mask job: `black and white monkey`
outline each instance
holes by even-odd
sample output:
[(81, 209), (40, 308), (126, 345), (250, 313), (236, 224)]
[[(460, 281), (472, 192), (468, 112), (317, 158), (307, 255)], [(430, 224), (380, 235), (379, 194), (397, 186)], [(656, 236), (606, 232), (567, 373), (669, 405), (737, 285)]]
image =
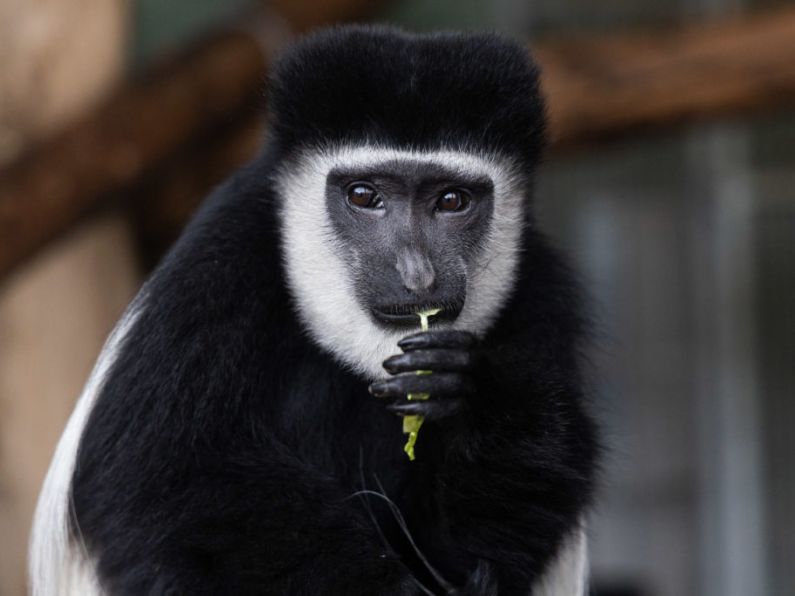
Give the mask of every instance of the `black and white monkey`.
[[(536, 229), (530, 208), (533, 177), (543, 147), (544, 113), (536, 67), (522, 45), (486, 34), (409, 34), (386, 28), (349, 27), (318, 32), (285, 51), (269, 82), (269, 132), (262, 154), (214, 192), (131, 305), (111, 337), (59, 443), (38, 507), (32, 539), (31, 576), (35, 596), (278, 594), (400, 595), (436, 593), (567, 596), (584, 594), (586, 564), (583, 519), (592, 497), (596, 452), (593, 424), (584, 410), (580, 350), (585, 330), (576, 285), (562, 260)], [(413, 462), (406, 457), (399, 415), (425, 415)], [(441, 307), (428, 332), (418, 332), (417, 310)], [(430, 393), (427, 401), (407, 400), (407, 393)]]

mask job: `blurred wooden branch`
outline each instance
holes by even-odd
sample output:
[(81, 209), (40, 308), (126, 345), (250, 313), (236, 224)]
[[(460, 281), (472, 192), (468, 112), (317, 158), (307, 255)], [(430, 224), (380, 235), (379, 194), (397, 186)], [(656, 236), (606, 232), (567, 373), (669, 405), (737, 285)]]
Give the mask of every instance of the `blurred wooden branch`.
[(0, 278), (17, 263), (73, 224), (80, 216), (94, 208), (109, 195), (129, 188), (180, 147), (206, 138), (208, 130), (223, 128), (237, 113), (257, 111), (266, 65), (261, 46), (249, 36), (228, 34), (211, 39), (138, 81), (123, 88), (100, 109), (54, 138), (34, 149), (4, 171), (0, 177)]
[(549, 100), (550, 128), (557, 149), (603, 141), (653, 127), (660, 127), (697, 119), (764, 110), (785, 105), (795, 105), (795, 9), (788, 9), (725, 22), (675, 31), (634, 33), (607, 37), (560, 40), (535, 45), (536, 54), (543, 67), (544, 88)]
[(215, 132), (208, 142), (185, 148), (172, 158), (163, 163), (129, 193), (131, 210), (137, 236), (139, 252), (147, 269), (156, 265), (162, 255), (179, 235), (186, 222), (209, 190), (221, 182), (234, 169), (247, 161), (254, 155), (262, 140), (261, 114), (257, 112), (241, 114), (220, 131)]
[(375, 2), (371, 0), (269, 0), (269, 5), (279, 13), (290, 25), (294, 32), (303, 33), (317, 27), (350, 21), (367, 16), (384, 1)]
[[(241, 35), (227, 35), (210, 40), (146, 79), (119, 92), (102, 109), (11, 166), (0, 179), (0, 280), (15, 265), (112, 194), (146, 187), (150, 205), (143, 210), (149, 237), (164, 245), (207, 190), (239, 161), (243, 162), (256, 145), (256, 116), (266, 64), (259, 44)], [(551, 131), (556, 149), (604, 141), (638, 130), (723, 114), (758, 111), (795, 102), (795, 10), (790, 9), (737, 21), (681, 31), (624, 35), (533, 44), (544, 69), (544, 89), (549, 97)]]

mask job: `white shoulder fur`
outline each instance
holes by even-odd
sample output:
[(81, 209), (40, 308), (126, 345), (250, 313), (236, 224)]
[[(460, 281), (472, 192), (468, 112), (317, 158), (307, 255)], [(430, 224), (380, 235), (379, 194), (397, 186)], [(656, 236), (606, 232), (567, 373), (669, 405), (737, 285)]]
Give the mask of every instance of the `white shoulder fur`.
[(582, 524), (567, 540), (557, 557), (537, 583), (532, 592), (532, 596), (586, 596), (588, 583), (588, 561), (586, 529)]
[(102, 594), (92, 563), (79, 542), (70, 536), (69, 525), (70, 490), (78, 446), (89, 415), (110, 368), (116, 359), (121, 343), (137, 319), (140, 312), (135, 301), (129, 308), (107, 340), (95, 366), (59, 441), (39, 498), (31, 532), (29, 563), (30, 593), (34, 596), (94, 596)]

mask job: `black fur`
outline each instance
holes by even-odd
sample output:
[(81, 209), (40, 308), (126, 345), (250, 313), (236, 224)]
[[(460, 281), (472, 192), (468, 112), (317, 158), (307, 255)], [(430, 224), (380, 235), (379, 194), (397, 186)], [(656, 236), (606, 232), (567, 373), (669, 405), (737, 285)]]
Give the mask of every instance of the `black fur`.
[(399, 147), (469, 149), (507, 155), (522, 160), (528, 171), (532, 171), (543, 147), (543, 106), (538, 87), (538, 71), (525, 47), (500, 37), (488, 34), (439, 33), (422, 36), (403, 33), (393, 29), (348, 27), (343, 29), (330, 29), (314, 35), (296, 47), (277, 64), (270, 82), (270, 107), (274, 116), (272, 130), (280, 149), (288, 154), (307, 146), (331, 145), (343, 142), (361, 143), (365, 141)]
[(319, 34), (297, 46), (281, 61), (271, 85), (274, 133), (261, 158), (217, 189), (143, 290), (141, 317), (128, 336), (94, 408), (81, 441), (73, 484), (73, 534), (82, 536), (111, 594), (418, 594), (416, 579), (437, 592), (442, 590), (408, 544), (387, 504), (358, 490), (382, 491), (396, 503), (417, 545), (446, 581), (471, 594), (523, 594), (546, 566), (591, 499), (595, 453), (594, 430), (583, 409), (578, 352), (584, 331), (576, 288), (567, 269), (538, 233), (526, 232), (520, 274), (508, 306), (483, 340), (467, 411), (450, 424), (428, 421), (421, 432), (414, 463), (405, 458), (399, 420), (368, 392), (368, 382), (347, 371), (309, 340), (298, 322), (285, 283), (278, 237), (278, 200), (270, 183), (275, 168), (301, 146), (346, 140), (429, 147), (473, 147), (520, 157), (530, 170), (538, 159), (543, 118), (535, 68), (521, 47), (492, 36), (437, 35), (416, 37), (387, 30), (343, 29)]

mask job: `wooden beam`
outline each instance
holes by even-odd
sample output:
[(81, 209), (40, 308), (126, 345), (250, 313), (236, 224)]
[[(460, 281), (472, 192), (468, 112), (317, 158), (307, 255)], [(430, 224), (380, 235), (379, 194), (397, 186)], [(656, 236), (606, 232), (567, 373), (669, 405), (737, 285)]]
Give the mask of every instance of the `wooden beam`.
[[(112, 195), (135, 188), (158, 167), (173, 163), (174, 171), (156, 169), (167, 187), (169, 179), (191, 180), (191, 191), (180, 191), (173, 213), (188, 212), (207, 190), (204, 179), (181, 170), (207, 166), (217, 148), (213, 144), (239, 145), (221, 132), (259, 104), (266, 63), (258, 43), (241, 35), (227, 35), (210, 40), (165, 68), (118, 93), (102, 109), (9, 167), (0, 178), (0, 279), (26, 257)], [(677, 31), (563, 40), (533, 44), (544, 69), (543, 87), (549, 98), (551, 132), (556, 150), (602, 142), (642, 130), (719, 115), (760, 112), (795, 102), (795, 8), (736, 21)], [(167, 160), (187, 146), (193, 148), (190, 156), (172, 163)], [(243, 161), (245, 150), (234, 154)]]
[(243, 113), (221, 130), (215, 131), (204, 142), (193, 147), (187, 147), (165, 162), (126, 194), (134, 224), (142, 264), (148, 269), (154, 267), (181, 232), (186, 222), (209, 191), (224, 180), (232, 170), (249, 160), (255, 154), (263, 139), (263, 123), (259, 113)]
[(145, 78), (123, 88), (97, 111), (54, 138), (29, 152), (3, 172), (0, 182), (0, 279), (18, 263), (101, 203), (109, 195), (128, 189), (179, 148), (207, 137), (210, 130), (224, 127), (238, 113), (257, 110), (266, 63), (261, 46), (247, 35), (219, 35), (196, 47), (188, 54), (177, 57)]
[(548, 97), (550, 125), (554, 146), (559, 149), (592, 144), (648, 129), (707, 118), (765, 111), (782, 106), (795, 106), (795, 9), (790, 9), (676, 31), (648, 31), (608, 37), (584, 37), (563, 39), (535, 44), (535, 52), (543, 68), (543, 87)]

